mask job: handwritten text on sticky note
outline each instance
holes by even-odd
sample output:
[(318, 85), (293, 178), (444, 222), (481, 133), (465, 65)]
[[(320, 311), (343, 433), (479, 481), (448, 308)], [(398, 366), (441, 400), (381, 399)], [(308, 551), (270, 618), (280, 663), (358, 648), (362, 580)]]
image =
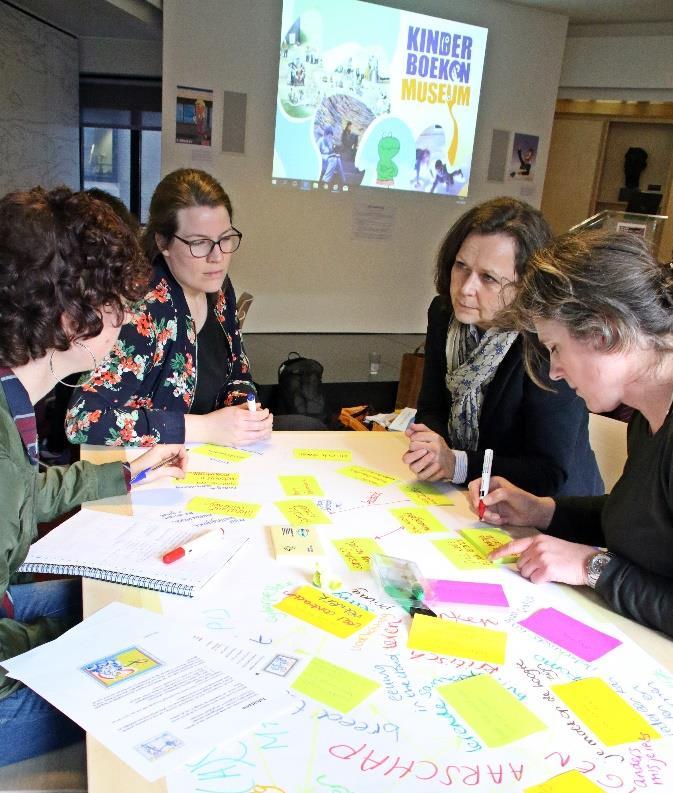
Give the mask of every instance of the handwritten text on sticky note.
[(399, 485), (400, 489), (410, 499), (419, 506), (439, 506), (454, 505), (453, 501), (447, 494), (437, 487), (425, 482), (416, 482)]
[(372, 553), (383, 553), (382, 549), (374, 539), (362, 537), (354, 537), (334, 540), (334, 544), (337, 549), (350, 569), (354, 571), (367, 571), (371, 569), (371, 565), (370, 561)]
[(320, 590), (309, 586), (302, 586), (274, 606), (279, 610), (291, 615), (340, 638), (347, 638), (374, 620), (376, 615), (338, 597), (324, 593)]
[(284, 492), (289, 496), (319, 496), (324, 495), (323, 492), (314, 476), (308, 475), (279, 475), (279, 479)]
[(527, 629), (569, 651), (586, 661), (593, 662), (622, 643), (621, 641), (559, 611), (551, 607), (538, 610), (519, 623)]
[(362, 702), (381, 686), (377, 682), (347, 669), (319, 658), (313, 658), (292, 685), (292, 688), (320, 702), (339, 713), (347, 713)]
[(191, 471), (186, 473), (185, 478), (176, 480), (177, 487), (189, 486), (231, 488), (236, 488), (239, 484), (240, 474), (236, 472), (219, 472)]
[(358, 480), (377, 487), (384, 487), (396, 481), (396, 477), (371, 469), (360, 466), (353, 465), (338, 469), (337, 472), (350, 478)]
[(602, 742), (609, 746), (638, 741), (645, 733), (651, 739), (657, 739), (662, 736), (633, 708), (612, 689), (609, 684), (600, 678), (586, 678), (574, 682), (550, 686), (553, 691)]
[(507, 639), (507, 633), (476, 626), (456, 623), (417, 613), (413, 618), (407, 644), (409, 648), (497, 664), (504, 664)]
[(317, 460), (327, 461), (346, 462), (352, 460), (352, 452), (347, 450), (314, 448), (298, 448), (294, 450), (294, 457), (298, 459)]
[(463, 570), (487, 569), (493, 567), (494, 563), (482, 556), (472, 545), (462, 538), (434, 540), (433, 543), (438, 550), (447, 557), (456, 568)]
[[(493, 551), (512, 541), (512, 538), (504, 531), (497, 529), (470, 529), (462, 529), (460, 532), (464, 539), (472, 545), (480, 554), (486, 558)], [(501, 559), (496, 560), (496, 563), (507, 564), (514, 562), (518, 557), (516, 556), (508, 556)]]
[(275, 502), (277, 506), (291, 525), (296, 526), (316, 524), (326, 524), (331, 523), (331, 520), (325, 512), (313, 502), (308, 499), (291, 499), (287, 500)]
[(261, 504), (224, 500), (202, 497), (199, 496), (192, 499), (187, 503), (186, 507), (187, 511), (199, 513), (205, 513), (221, 515), (245, 519), (253, 519), (261, 508)]
[(436, 688), (439, 694), (474, 730), (488, 747), (494, 748), (506, 745), (537, 732), (547, 729), (545, 724), (510, 692), (491, 676), (483, 674), (470, 677)]
[(448, 532), (447, 527), (438, 520), (427, 508), (421, 507), (390, 508), (391, 513), (408, 532), (415, 534), (424, 534), (432, 532)]
[(211, 458), (228, 462), (238, 462), (250, 458), (253, 453), (231, 447), (221, 446), (214, 444), (205, 444), (191, 449), (192, 453), (206, 456)]

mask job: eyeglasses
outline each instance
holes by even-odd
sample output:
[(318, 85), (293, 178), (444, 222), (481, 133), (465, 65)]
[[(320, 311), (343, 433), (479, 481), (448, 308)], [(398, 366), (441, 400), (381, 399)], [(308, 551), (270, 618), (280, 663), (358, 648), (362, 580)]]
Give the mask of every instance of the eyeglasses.
[(243, 234), (232, 226), (232, 230), (218, 240), (214, 241), (209, 239), (205, 239), (187, 240), (177, 235), (172, 235), (177, 239), (189, 246), (192, 256), (199, 258), (207, 258), (217, 245), (222, 253), (227, 254), (235, 252), (239, 248)]

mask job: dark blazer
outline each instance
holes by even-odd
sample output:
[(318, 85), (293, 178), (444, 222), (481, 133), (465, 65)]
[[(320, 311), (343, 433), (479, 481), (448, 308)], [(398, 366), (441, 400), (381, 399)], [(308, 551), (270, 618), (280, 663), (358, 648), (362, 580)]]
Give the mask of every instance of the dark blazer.
[[(588, 412), (585, 404), (563, 381), (549, 382), (554, 391), (546, 391), (537, 386), (525, 372), (522, 355), (522, 342), (519, 337), (510, 348), (485, 392), (479, 428), (479, 449), (468, 452), (468, 481), (481, 476), (484, 449), (491, 448), (494, 452), (492, 474), (505, 477), (518, 486), (538, 495), (602, 495), (605, 491), (588, 437)], [(448, 327), (454, 313), (449, 301), (436, 296), (428, 309), (428, 323), (423, 380), (417, 404), (416, 422), (425, 424), (448, 441), (447, 423), (450, 415), (451, 397), (446, 387), (446, 346)]]

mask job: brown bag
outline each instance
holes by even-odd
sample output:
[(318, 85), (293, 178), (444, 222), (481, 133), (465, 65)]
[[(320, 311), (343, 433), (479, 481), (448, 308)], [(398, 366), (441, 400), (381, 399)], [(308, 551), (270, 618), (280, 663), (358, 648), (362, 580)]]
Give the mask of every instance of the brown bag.
[(343, 426), (355, 431), (386, 431), (386, 428), (374, 422), (365, 423), (364, 418), (372, 412), (367, 405), (342, 408), (339, 417), (339, 421)]
[(424, 344), (420, 344), (413, 353), (404, 353), (402, 358), (399, 381), (395, 405), (396, 410), (406, 407), (415, 408), (422, 381), (424, 365)]

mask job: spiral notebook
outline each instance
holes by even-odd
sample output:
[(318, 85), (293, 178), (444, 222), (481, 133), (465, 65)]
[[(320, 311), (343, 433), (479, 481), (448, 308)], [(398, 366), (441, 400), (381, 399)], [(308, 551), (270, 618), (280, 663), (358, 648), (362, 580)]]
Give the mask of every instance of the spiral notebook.
[(76, 575), (192, 597), (217, 573), (232, 562), (249, 540), (232, 526), (217, 544), (208, 546), (207, 553), (196, 556), (190, 555), (171, 564), (162, 562), (162, 554), (215, 527), (211, 525), (203, 528), (142, 518), (137, 516), (129, 517), (87, 510), (82, 510), (74, 516), (52, 530), (30, 548), (27, 558), (18, 570), (25, 572)]

